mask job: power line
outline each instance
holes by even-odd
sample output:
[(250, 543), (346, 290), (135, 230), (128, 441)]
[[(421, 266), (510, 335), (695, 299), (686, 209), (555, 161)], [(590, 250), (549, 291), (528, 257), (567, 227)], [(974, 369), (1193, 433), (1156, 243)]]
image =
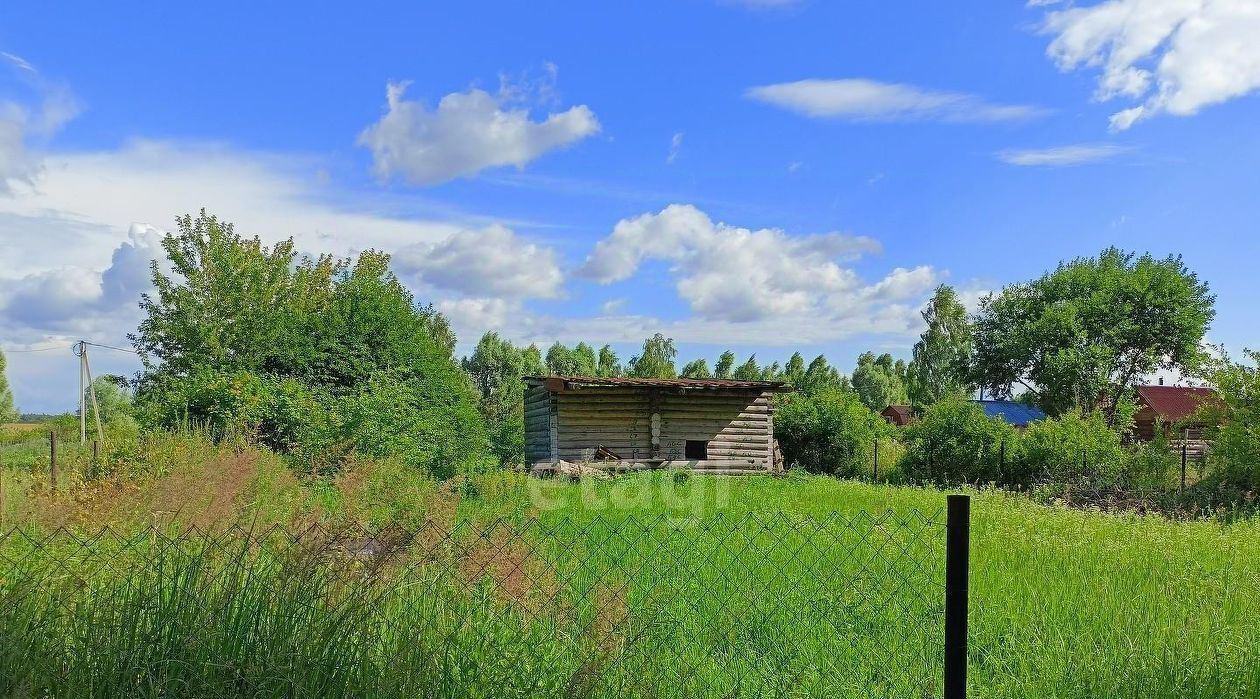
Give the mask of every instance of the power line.
[[(33, 349), (20, 349), (0, 348), (1, 351), (7, 354), (22, 353), (34, 353), (70, 349), (80, 346), (79, 342), (69, 344)], [(133, 349), (129, 349), (88, 341), (81, 341), (84, 345), (133, 354), (140, 354)]]
[(34, 349), (18, 349), (0, 348), (0, 350), (7, 354), (18, 353), (28, 353), (43, 352), (57, 350), (62, 350), (71, 348), (78, 344), (77, 342), (72, 344)]
[(138, 352), (132, 349), (128, 349), (116, 347), (88, 341), (84, 341), (84, 344), (91, 346), (122, 352), (134, 354), (139, 354)]

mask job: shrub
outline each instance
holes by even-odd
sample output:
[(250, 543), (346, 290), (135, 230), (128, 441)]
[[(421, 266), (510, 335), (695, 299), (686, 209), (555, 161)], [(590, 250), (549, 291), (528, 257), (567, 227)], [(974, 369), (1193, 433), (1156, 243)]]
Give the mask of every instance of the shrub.
[(1015, 462), (1005, 475), (1005, 485), (1027, 486), (1037, 482), (1072, 483), (1089, 483), (1093, 485), (1116, 485), (1127, 458), (1118, 433), (1109, 428), (1103, 415), (1096, 411), (1084, 416), (1075, 412), (1066, 413), (1058, 417), (1030, 423), (1020, 438)]
[(1260, 352), (1246, 349), (1245, 356), (1252, 362), (1251, 366), (1231, 361), (1226, 356), (1211, 370), (1210, 377), (1220, 396), (1220, 404), (1208, 405), (1200, 409), (1207, 424), (1220, 426), (1208, 430), (1206, 437), (1215, 441), (1210, 462), (1227, 486), (1252, 491), (1260, 487), (1260, 365)]
[(947, 398), (927, 408), (918, 420), (905, 428), (904, 439), (907, 447), (899, 465), (906, 478), (915, 482), (932, 482), (940, 484), (973, 483), (1006, 483), (1011, 479), (1003, 470), (1002, 450), (1005, 443), (1008, 459), (1017, 443), (1017, 432), (1003, 420), (987, 417), (979, 405), (963, 399)]
[(1167, 488), (1172, 482), (1173, 475), (1179, 469), (1179, 459), (1172, 451), (1161, 424), (1157, 424), (1153, 441), (1133, 446), (1129, 452), (1120, 479), (1124, 487), (1138, 490), (1159, 489)]
[(826, 388), (812, 395), (794, 394), (784, 397), (775, 415), (775, 432), (783, 452), (785, 462), (791, 467), (804, 469), (811, 472), (851, 477), (870, 472), (876, 438), (890, 436), (891, 428), (884, 420), (864, 406), (855, 392), (840, 388)]
[(421, 468), (435, 478), (446, 479), (463, 469), (475, 468), (487, 451), (486, 436), (471, 390), (450, 390), (462, 380), (462, 375), (447, 376), (440, 372), (419, 373), (408, 369), (375, 374), (358, 392), (342, 400), (339, 405), (339, 432), (360, 453), (377, 458), (396, 457), (403, 463)]

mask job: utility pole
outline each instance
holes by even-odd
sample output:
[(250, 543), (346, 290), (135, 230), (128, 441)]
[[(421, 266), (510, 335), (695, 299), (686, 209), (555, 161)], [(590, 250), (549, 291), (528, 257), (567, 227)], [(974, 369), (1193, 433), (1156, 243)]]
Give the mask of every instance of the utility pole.
[(79, 368), (79, 414), (81, 445), (86, 443), (86, 392), (85, 381), (87, 357), (86, 341), (81, 340), (75, 345), (74, 352), (80, 357)]
[(88, 354), (88, 343), (81, 339), (75, 346), (74, 352), (80, 357), (80, 390), (79, 403), (81, 444), (86, 444), (87, 440), (86, 419), (87, 402), (90, 397), (95, 420), (97, 440), (104, 441), (103, 428), (98, 403), (93, 383)]

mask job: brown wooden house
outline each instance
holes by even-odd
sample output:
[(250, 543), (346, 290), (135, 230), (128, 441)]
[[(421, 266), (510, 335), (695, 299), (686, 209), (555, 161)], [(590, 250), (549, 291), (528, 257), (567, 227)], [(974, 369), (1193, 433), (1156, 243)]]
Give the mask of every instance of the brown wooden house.
[(1133, 432), (1135, 439), (1148, 442), (1154, 438), (1157, 424), (1162, 424), (1165, 436), (1176, 439), (1200, 440), (1202, 428), (1206, 426), (1192, 419), (1200, 406), (1218, 401), (1218, 396), (1214, 389), (1205, 387), (1169, 386), (1160, 384), (1137, 386), (1135, 390), (1138, 409), (1135, 415)]
[(525, 446), (527, 463), (544, 471), (562, 461), (596, 465), (612, 470), (677, 466), (719, 473), (762, 472), (776, 470), (772, 394), (792, 390), (783, 382), (700, 379), (597, 378), (574, 376), (525, 376)]
[(890, 423), (897, 426), (904, 426), (909, 424), (914, 418), (912, 406), (906, 405), (889, 405), (881, 411), (881, 415)]

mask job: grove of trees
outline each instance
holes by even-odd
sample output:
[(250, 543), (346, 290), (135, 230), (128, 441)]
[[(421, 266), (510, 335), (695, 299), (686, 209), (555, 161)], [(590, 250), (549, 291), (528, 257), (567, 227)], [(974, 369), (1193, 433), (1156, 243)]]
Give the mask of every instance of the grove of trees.
[[(1159, 368), (1198, 373), (1220, 391), (1210, 422), (1220, 492), (1245, 493), (1260, 484), (1259, 354), (1248, 351), (1240, 363), (1222, 355), (1210, 360), (1200, 347), (1215, 310), (1209, 288), (1175, 256), (1162, 259), (1106, 248), (1097, 257), (1072, 260), (1039, 277), (990, 294), (970, 316), (953, 289), (940, 285), (922, 310), (924, 328), (907, 361), (888, 353), (862, 352), (849, 378), (820, 354), (809, 360), (796, 351), (783, 364), (729, 351), (681, 362), (674, 339), (655, 333), (624, 363), (611, 344), (554, 342), (544, 351), (488, 331), (461, 360), (447, 317), (415, 299), (390, 270), (389, 255), (369, 249), (352, 258), (299, 256), (291, 240), (265, 245), (204, 212), (178, 219), (177, 230), (162, 241), (167, 261), (152, 266), (153, 293), (141, 297), (142, 320), (131, 338), (144, 368), (134, 380), (102, 376), (95, 385), (106, 419), (138, 430), (197, 426), (219, 439), (248, 438), (294, 457), (296, 465), (317, 473), (334, 471), (355, 454), (387, 459), (443, 479), (463, 470), (523, 463), (523, 376), (551, 374), (661, 378), (722, 378), (789, 382), (796, 391), (776, 396), (775, 432), (787, 466), (847, 477), (869, 473), (876, 450), (886, 457), (880, 474), (913, 482), (986, 483), (1025, 489), (1046, 483), (1159, 484), (1172, 464), (1166, 446), (1127, 445), (1130, 391), (1142, 376)], [(977, 388), (993, 396), (1036, 404), (1051, 416), (1019, 433), (968, 399)], [(895, 429), (877, 413), (889, 404), (912, 404), (918, 419), (906, 429)], [(0, 422), (15, 416), (0, 354)]]

